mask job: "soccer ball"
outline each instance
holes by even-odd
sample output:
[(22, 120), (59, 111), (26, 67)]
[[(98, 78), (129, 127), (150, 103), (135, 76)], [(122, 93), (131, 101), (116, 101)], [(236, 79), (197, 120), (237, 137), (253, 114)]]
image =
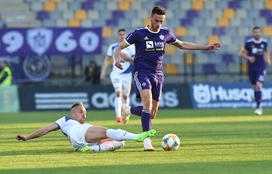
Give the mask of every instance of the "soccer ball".
[(180, 140), (178, 136), (174, 134), (166, 134), (162, 139), (161, 143), (162, 147), (164, 150), (165, 151), (175, 151), (179, 148), (180, 144)]

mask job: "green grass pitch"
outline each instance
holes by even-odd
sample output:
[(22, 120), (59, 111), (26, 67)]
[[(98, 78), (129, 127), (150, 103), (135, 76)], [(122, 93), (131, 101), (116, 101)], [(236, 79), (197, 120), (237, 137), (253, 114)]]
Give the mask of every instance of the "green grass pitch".
[[(6, 114), (0, 114), (0, 174), (12, 173), (21, 174), (25, 173), (30, 174), (74, 174), (78, 173), (103, 174), (132, 174), (136, 173), (143, 174), (223, 174), (271, 174), (272, 170), (272, 109), (265, 110), (265, 115), (261, 116), (254, 116), (252, 110), (231, 110), (160, 110), (157, 119), (153, 121), (153, 128), (157, 129), (158, 135), (153, 138), (153, 144), (157, 150), (153, 152), (144, 152), (142, 143), (132, 142), (127, 142), (125, 148), (114, 152), (94, 153), (86, 153), (72, 152), (71, 147), (67, 140), (63, 137), (60, 131), (51, 133), (39, 139), (35, 139), (27, 142), (18, 142), (14, 139), (17, 133), (29, 133), (38, 128), (54, 121), (65, 114), (65, 112), (41, 112)], [(133, 132), (141, 132), (140, 119), (134, 116), (130, 120), (129, 124), (125, 126), (115, 123), (112, 111), (97, 112), (91, 111), (88, 114), (88, 122), (93, 124), (106, 126), (110, 128), (121, 128)], [(164, 152), (160, 145), (161, 138), (168, 133), (175, 133), (181, 138), (181, 146), (178, 151), (172, 152)]]

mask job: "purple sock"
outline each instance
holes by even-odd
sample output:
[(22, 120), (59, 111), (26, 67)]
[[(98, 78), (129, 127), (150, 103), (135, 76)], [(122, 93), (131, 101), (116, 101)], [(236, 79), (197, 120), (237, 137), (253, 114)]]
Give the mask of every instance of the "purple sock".
[(147, 131), (150, 130), (151, 124), (151, 117), (150, 119), (151, 115), (151, 111), (149, 110), (142, 110), (142, 118), (141, 116), (142, 129), (143, 131)]
[(139, 106), (135, 107), (131, 107), (130, 112), (135, 115), (139, 116), (143, 116), (142, 115), (143, 106)]
[(256, 102), (256, 108), (260, 108), (261, 101), (262, 97), (262, 94), (260, 89), (258, 89), (254, 91), (255, 100)]

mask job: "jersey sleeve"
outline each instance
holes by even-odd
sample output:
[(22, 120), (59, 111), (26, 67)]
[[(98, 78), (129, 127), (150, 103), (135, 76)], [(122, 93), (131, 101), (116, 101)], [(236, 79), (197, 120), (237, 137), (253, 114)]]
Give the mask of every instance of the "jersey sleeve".
[(136, 42), (137, 36), (137, 32), (135, 31), (129, 34), (128, 35), (125, 40), (126, 43), (130, 45), (134, 44)]
[(249, 52), (250, 48), (250, 43), (249, 42), (245, 42), (245, 43), (244, 47), (247, 52)]
[(106, 55), (109, 57), (113, 56), (113, 51), (112, 46), (109, 46), (107, 50)]
[(59, 119), (56, 121), (56, 124), (60, 127), (58, 128), (62, 128), (63, 124), (65, 121), (65, 117), (63, 117)]
[(174, 33), (170, 31), (169, 32), (166, 43), (171, 44), (176, 42), (177, 40), (177, 39)]

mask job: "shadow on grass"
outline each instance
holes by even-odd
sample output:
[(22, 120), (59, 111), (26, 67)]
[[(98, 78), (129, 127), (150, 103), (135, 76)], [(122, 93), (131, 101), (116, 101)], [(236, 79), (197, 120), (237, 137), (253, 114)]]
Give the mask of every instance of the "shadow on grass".
[[(84, 166), (74, 167), (52, 168), (46, 168), (24, 169), (12, 169), (6, 170), (0, 169), (0, 173), (5, 174), (53, 174), (82, 174), (86, 173), (95, 174), (149, 174), (170, 174), (168, 173), (175, 174), (235, 174), (254, 174), (258, 173), (265, 174), (270, 174), (272, 169), (271, 160), (267, 160), (265, 161), (242, 161), (220, 162), (208, 162), (182, 163), (160, 164), (148, 164), (132, 165), (134, 164), (126, 165), (114, 165), (94, 166)], [(130, 162), (133, 163), (133, 161)]]

